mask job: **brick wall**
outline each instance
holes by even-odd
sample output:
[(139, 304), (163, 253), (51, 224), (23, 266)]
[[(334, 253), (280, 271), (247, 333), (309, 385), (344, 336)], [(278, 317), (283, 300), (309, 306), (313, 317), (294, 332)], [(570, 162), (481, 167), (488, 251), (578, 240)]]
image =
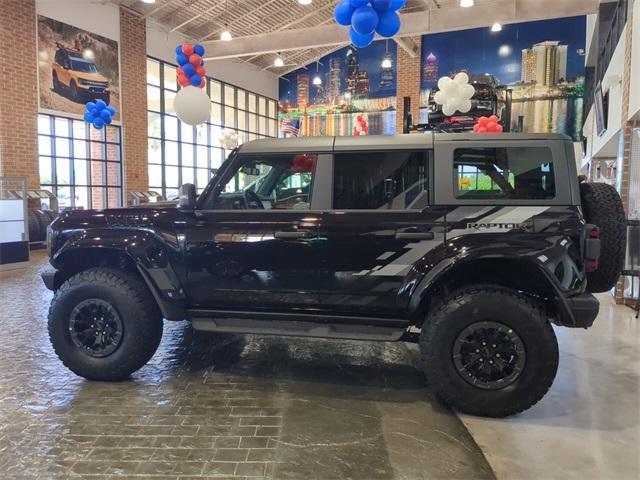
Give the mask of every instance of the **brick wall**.
[(120, 13), (120, 44), (122, 113), (123, 123), (122, 131), (123, 139), (123, 190), (125, 197), (125, 202), (129, 204), (128, 190), (148, 190), (147, 145), (147, 105), (146, 82), (146, 23), (145, 19), (121, 8)]
[[(419, 115), (420, 85), (421, 73), (420, 71), (421, 57), (420, 49), (415, 57), (411, 57), (405, 50), (398, 46), (397, 49), (397, 108), (396, 131), (399, 135), (403, 130), (404, 108), (403, 101), (404, 97), (411, 97), (411, 110), (414, 124), (418, 123)], [(418, 38), (413, 40), (419, 47), (421, 44), (421, 40)]]
[[(34, 0), (0, 0), (0, 9), (0, 80), (0, 175), (11, 176), (27, 176), (28, 188), (39, 188), (39, 170), (37, 136), (38, 93), (37, 86), (36, 8)], [(16, 54), (10, 46), (19, 46)]]

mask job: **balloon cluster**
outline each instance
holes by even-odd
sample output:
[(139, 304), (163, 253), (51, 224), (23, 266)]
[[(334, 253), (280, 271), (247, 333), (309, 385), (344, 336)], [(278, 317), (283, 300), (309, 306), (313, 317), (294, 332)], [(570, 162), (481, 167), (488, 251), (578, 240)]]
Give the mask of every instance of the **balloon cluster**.
[(235, 149), (238, 145), (239, 141), (239, 136), (237, 132), (231, 129), (224, 129), (219, 139), (221, 144), (225, 150), (231, 150)]
[(288, 170), (292, 173), (301, 173), (312, 172), (315, 163), (316, 157), (315, 155), (304, 154), (300, 154), (294, 156), (291, 168)]
[(440, 78), (438, 85), (439, 90), (434, 96), (434, 100), (437, 104), (442, 105), (442, 111), (445, 116), (451, 116), (458, 112), (465, 113), (470, 111), (472, 107), (471, 99), (475, 93), (475, 87), (469, 83), (469, 77), (465, 72), (460, 72), (452, 79), (448, 76)]
[(344, 0), (337, 4), (334, 10), (334, 18), (339, 25), (350, 26), (349, 34), (352, 44), (359, 48), (363, 48), (371, 44), (376, 33), (384, 37), (392, 37), (400, 30), (400, 18), (397, 12), (406, 4), (406, 0)]
[(183, 87), (192, 86), (202, 88), (207, 84), (205, 79), (206, 71), (203, 58), (205, 51), (203, 46), (199, 44), (193, 45), (189, 43), (185, 43), (175, 48), (176, 55), (176, 61), (179, 65), (177, 72), (179, 85)]
[(353, 136), (363, 136), (368, 135), (368, 128), (367, 119), (362, 115), (358, 115), (356, 118), (356, 122), (353, 128)]
[(483, 134), (492, 133), (503, 133), (503, 127), (499, 122), (499, 118), (495, 115), (491, 115), (493, 116), (487, 117), (483, 116), (478, 118), (476, 123), (473, 128), (473, 132)]
[(106, 125), (111, 124), (113, 118), (116, 114), (116, 110), (113, 106), (108, 105), (102, 100), (98, 100), (95, 102), (90, 101), (85, 104), (86, 110), (84, 117), (85, 122), (92, 124), (97, 129), (101, 129)]

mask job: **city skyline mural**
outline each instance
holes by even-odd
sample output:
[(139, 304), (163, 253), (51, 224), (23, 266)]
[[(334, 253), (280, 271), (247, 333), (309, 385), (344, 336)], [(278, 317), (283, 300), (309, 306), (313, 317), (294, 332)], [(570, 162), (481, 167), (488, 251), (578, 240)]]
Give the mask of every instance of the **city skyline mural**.
[(286, 119), (296, 121), (301, 135), (353, 135), (359, 124), (366, 123), (368, 134), (395, 134), (396, 82), (396, 42), (376, 41), (366, 48), (360, 49), (351, 46), (340, 49), (323, 57), (317, 62), (282, 76), (279, 81), (280, 121)]
[(441, 113), (432, 98), (440, 77), (465, 70), (476, 83), (477, 97), (474, 97), (474, 113), (482, 113), (482, 109), (498, 114), (502, 120), (508, 123), (511, 131), (522, 131), (530, 133), (564, 133), (578, 140), (582, 126), (582, 115), (585, 71), (584, 62), (586, 27), (586, 16), (505, 25), (499, 33), (483, 28), (424, 35), (422, 39), (421, 59), (421, 108), (420, 123), (433, 123), (435, 119), (440, 120)]

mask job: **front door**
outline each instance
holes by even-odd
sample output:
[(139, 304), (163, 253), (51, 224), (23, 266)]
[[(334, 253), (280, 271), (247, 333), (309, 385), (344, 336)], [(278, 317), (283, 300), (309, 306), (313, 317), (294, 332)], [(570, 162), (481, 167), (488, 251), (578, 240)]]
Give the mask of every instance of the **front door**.
[(318, 227), (321, 214), (312, 209), (314, 178), (317, 163), (330, 160), (330, 156), (298, 153), (293, 154), (239, 155), (222, 175), (218, 186), (212, 189), (202, 208), (195, 211), (193, 222), (185, 229), (189, 295), (193, 300), (193, 307), (238, 310), (304, 310), (317, 308), (318, 298), (314, 278), (319, 275), (321, 258), (318, 254)]
[(319, 237), (322, 245), (327, 276), (319, 287), (320, 302), (323, 308), (354, 315), (403, 317), (405, 313), (397, 301), (399, 289), (413, 265), (431, 252), (441, 251), (446, 210), (430, 207), (429, 175), (431, 158), (431, 150), (417, 151), (402, 150), (391, 152), (350, 152), (336, 153), (333, 170), (333, 209), (323, 213)]

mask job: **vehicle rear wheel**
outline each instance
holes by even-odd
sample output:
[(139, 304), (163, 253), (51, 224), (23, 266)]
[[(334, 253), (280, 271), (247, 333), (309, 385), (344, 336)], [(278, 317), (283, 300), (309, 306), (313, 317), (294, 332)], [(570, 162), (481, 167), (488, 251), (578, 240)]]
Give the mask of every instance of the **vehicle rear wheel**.
[(530, 408), (544, 396), (553, 383), (558, 367), (558, 346), (554, 332), (542, 308), (524, 295), (506, 288), (495, 286), (468, 286), (450, 295), (427, 317), (420, 336), (420, 347), (425, 372), (437, 395), (443, 402), (465, 413), (493, 417), (503, 417), (515, 414)]
[(597, 226), (600, 230), (601, 246), (599, 265), (597, 270), (587, 274), (587, 291), (594, 293), (610, 291), (615, 285), (624, 267), (626, 251), (626, 216), (620, 196), (613, 186), (603, 183), (581, 183), (580, 188), (583, 210), (586, 221)]
[(118, 270), (95, 268), (78, 273), (66, 281), (56, 292), (50, 308), (48, 325), (50, 337), (54, 350), (65, 366), (78, 375), (92, 380), (111, 381), (122, 380), (146, 364), (156, 351), (162, 337), (162, 316), (147, 288), (138, 278)]

